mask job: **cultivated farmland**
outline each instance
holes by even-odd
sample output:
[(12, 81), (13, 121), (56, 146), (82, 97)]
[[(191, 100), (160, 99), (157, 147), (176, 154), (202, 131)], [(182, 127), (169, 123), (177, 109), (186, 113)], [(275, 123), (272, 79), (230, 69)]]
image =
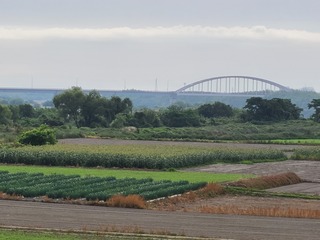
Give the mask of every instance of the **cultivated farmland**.
[(104, 146), (66, 145), (56, 145), (54, 146), (20, 147), (4, 147), (0, 148), (0, 163), (15, 164), (37, 165), (58, 166), (80, 166), (84, 167), (125, 168), (167, 169), (172, 168), (180, 168), (219, 163), (239, 163), (243, 161), (260, 162), (280, 160), (286, 159), (285, 154), (279, 150), (261, 149), (241, 149), (200, 147), (180, 146), (152, 146), (148, 145)]
[(133, 179), (135, 178), (118, 179), (111, 177), (102, 178), (96, 177), (87, 177), (83, 178), (78, 175), (43, 175), (42, 173), (34, 174), (30, 174), (23, 172), (11, 174), (10, 172), (0, 171), (0, 191), (9, 194), (21, 195), (25, 197), (35, 197), (47, 195), (50, 198), (69, 198), (73, 199), (84, 198), (88, 200), (106, 200), (115, 195), (130, 195), (137, 194), (148, 200), (183, 193), (191, 190), (195, 190), (205, 185), (207, 183), (190, 183), (186, 181), (173, 182), (169, 181), (154, 181), (151, 179)]

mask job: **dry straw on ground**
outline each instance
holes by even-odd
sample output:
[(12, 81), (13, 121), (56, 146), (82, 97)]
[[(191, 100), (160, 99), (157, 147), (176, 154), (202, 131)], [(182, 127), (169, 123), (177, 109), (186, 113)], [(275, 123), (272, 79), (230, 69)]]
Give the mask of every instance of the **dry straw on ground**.
[(241, 208), (237, 206), (233, 206), (228, 205), (224, 206), (203, 206), (199, 208), (199, 211), (203, 213), (222, 214), (246, 215), (257, 216), (281, 217), (302, 218), (309, 218), (320, 219), (320, 210), (309, 209), (287, 208), (271, 207), (267, 208), (253, 207), (245, 208)]
[(261, 177), (242, 180), (228, 184), (228, 186), (242, 187), (246, 188), (263, 189), (273, 188), (287, 185), (301, 183), (302, 179), (294, 173), (292, 172), (288, 172), (286, 173), (280, 174), (267, 176), (263, 176)]
[(116, 195), (112, 197), (106, 202), (107, 207), (108, 206), (113, 207), (133, 208), (143, 209), (146, 208), (146, 204), (144, 199), (141, 196), (137, 195), (130, 195), (126, 196), (120, 195)]

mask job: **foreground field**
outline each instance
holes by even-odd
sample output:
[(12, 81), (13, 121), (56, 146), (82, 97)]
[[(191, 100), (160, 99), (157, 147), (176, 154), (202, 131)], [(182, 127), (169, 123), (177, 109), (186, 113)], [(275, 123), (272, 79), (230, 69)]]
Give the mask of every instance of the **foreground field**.
[(101, 200), (105, 201), (115, 195), (137, 195), (142, 196), (145, 200), (149, 200), (183, 193), (189, 191), (198, 189), (206, 184), (205, 182), (195, 183), (190, 183), (186, 181), (172, 182), (167, 180), (159, 181), (154, 181), (150, 178), (146, 179), (137, 179), (131, 178), (117, 179), (113, 177), (107, 177), (103, 178), (95, 177), (87, 177), (83, 178), (78, 175), (63, 175), (59, 174), (51, 175), (43, 175), (42, 173), (32, 174), (23, 172), (15, 173), (9, 173), (4, 171), (0, 171), (0, 192), (2, 192), (13, 195), (20, 195), (26, 197), (35, 197), (46, 196), (50, 198), (78, 199), (82, 198), (86, 198), (86, 200)]
[[(246, 214), (253, 215), (257, 212), (270, 213), (272, 217), (281, 212), (282, 216), (289, 212), (291, 217), (307, 213), (306, 217), (310, 216), (315, 213), (319, 215), (319, 200), (311, 200), (280, 198), (252, 197), (226, 194), (222, 196), (196, 199), (192, 194), (188, 194), (187, 201), (165, 205), (160, 209), (158, 204), (156, 209), (171, 211), (133, 211), (125, 209), (101, 208), (81, 208), (85, 206), (40, 204), (27, 202), (15, 202), (0, 201), (0, 208), (4, 218), (0, 220), (0, 224), (7, 225), (45, 227), (67, 229), (98, 229), (104, 231), (114, 227), (124, 229), (130, 226), (148, 233), (156, 231), (169, 232), (191, 236), (199, 236), (218, 237), (238, 239), (319, 239), (319, 220), (312, 220), (252, 217), (247, 217), (231, 215), (202, 214), (206, 213), (218, 213), (222, 208), (224, 214), (229, 209), (231, 214)], [(48, 174), (80, 174), (84, 177), (93, 176), (114, 176), (118, 173), (122, 178), (129, 177), (144, 178), (149, 177), (163, 179), (190, 180), (194, 182), (203, 181), (210, 182), (218, 176), (217, 181), (232, 181), (242, 177), (241, 173), (264, 175), (277, 172), (294, 171), (300, 176), (317, 176), (318, 168), (314, 165), (307, 165), (299, 161), (280, 161), (282, 162), (251, 164), (212, 164), (209, 168), (216, 166), (221, 167), (228, 166), (217, 175), (210, 171), (201, 171), (209, 167), (205, 166), (191, 168), (190, 172), (150, 171), (122, 170), (109, 170), (102, 168), (52, 167), (5, 165), (0, 165), (0, 170), (7, 170), (11, 173), (24, 171), (32, 173), (41, 172)], [(86, 139), (60, 141), (60, 145), (69, 148), (68, 141), (79, 144), (77, 148), (86, 151), (90, 148), (95, 149), (96, 145), (102, 145), (101, 148), (120, 149), (130, 149), (126, 145), (141, 149), (147, 145), (149, 149), (166, 153), (177, 148), (186, 153), (188, 148), (206, 149), (228, 149), (252, 153), (252, 149), (258, 152), (261, 148), (267, 151), (271, 149), (278, 149), (282, 152), (303, 147), (299, 146), (258, 144), (196, 143), (136, 141)], [(288, 162), (292, 163), (290, 169), (286, 169)], [(246, 159), (246, 163), (253, 162)], [(234, 175), (237, 171), (241, 175)], [(86, 144), (90, 145), (86, 147), (82, 145)], [(166, 169), (172, 171), (176, 169)]]

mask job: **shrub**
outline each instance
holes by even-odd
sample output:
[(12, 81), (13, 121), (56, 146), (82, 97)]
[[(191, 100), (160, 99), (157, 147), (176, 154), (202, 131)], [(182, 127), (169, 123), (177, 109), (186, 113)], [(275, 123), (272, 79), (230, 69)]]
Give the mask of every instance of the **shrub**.
[(21, 134), (21, 135), (18, 140), (19, 143), (27, 145), (39, 145), (54, 144), (57, 142), (54, 130), (51, 129), (44, 125), (43, 125), (38, 128), (27, 131)]

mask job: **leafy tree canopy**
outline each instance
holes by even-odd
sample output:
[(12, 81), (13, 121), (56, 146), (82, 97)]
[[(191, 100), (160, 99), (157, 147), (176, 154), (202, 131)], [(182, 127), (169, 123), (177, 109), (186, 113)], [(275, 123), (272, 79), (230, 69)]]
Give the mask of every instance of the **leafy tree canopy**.
[(216, 102), (212, 104), (207, 104), (201, 105), (198, 109), (199, 114), (205, 117), (210, 118), (227, 117), (231, 117), (233, 114), (233, 110), (231, 106), (220, 102)]
[(308, 104), (308, 108), (311, 109), (312, 107), (315, 111), (314, 114), (310, 117), (313, 119), (315, 120), (313, 121), (320, 122), (320, 99), (314, 99), (311, 101), (312, 102)]
[(299, 119), (302, 109), (297, 107), (295, 104), (291, 103), (291, 100), (287, 99), (274, 98), (270, 100), (264, 99), (260, 97), (253, 97), (248, 99), (245, 107), (243, 108), (247, 111), (242, 115), (243, 120), (250, 121), (281, 121), (286, 120)]

